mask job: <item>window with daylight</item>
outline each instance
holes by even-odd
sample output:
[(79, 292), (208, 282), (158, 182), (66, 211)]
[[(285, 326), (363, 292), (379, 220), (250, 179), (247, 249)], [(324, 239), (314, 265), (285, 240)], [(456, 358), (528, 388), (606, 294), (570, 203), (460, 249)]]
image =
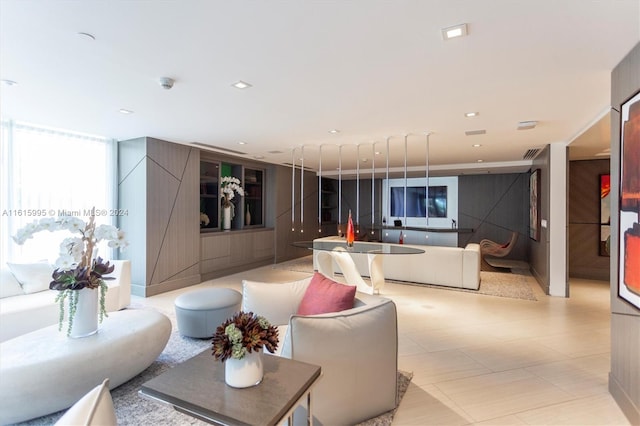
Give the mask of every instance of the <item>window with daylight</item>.
[[(59, 246), (62, 240), (71, 234), (65, 231), (50, 232), (43, 231), (36, 234), (23, 245), (19, 245), (11, 238), (22, 226), (44, 217), (57, 217), (63, 215), (77, 216), (84, 221), (88, 220), (87, 212), (93, 208), (109, 210), (116, 207), (116, 147), (114, 141), (110, 139), (51, 129), (3, 120), (0, 144), (2, 182), (0, 214), (2, 232), (0, 253), (2, 262), (29, 262), (43, 260), (54, 262), (59, 255)], [(114, 216), (105, 215), (96, 218), (96, 222), (116, 225)], [(110, 249), (106, 245), (98, 249), (103, 257), (111, 257)]]

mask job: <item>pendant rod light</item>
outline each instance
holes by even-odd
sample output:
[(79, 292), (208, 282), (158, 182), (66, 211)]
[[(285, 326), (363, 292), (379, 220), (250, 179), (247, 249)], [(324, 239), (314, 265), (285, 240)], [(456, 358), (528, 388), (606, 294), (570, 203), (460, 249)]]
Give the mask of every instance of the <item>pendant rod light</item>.
[(375, 190), (374, 192), (375, 184), (375, 142), (372, 142), (372, 164), (371, 187), (371, 234), (374, 235), (375, 221)]
[(295, 146), (292, 150), (292, 175), (291, 184), (292, 188), (291, 201), (291, 228), (292, 232), (295, 231)]
[(300, 232), (303, 233), (304, 231), (304, 145), (301, 145), (301, 164), (300, 169), (301, 167), (300, 178)]
[(390, 154), (389, 146), (389, 142), (391, 137), (387, 137), (386, 140), (386, 168), (387, 196), (387, 200), (389, 200), (389, 202), (387, 202), (385, 211), (383, 214), (384, 216), (389, 217), (390, 209), (390, 199), (389, 199), (391, 188), (390, 190), (389, 181), (389, 152)]
[(359, 219), (360, 215), (359, 211), (360, 203), (360, 164), (359, 166), (360, 160), (360, 147), (359, 143), (356, 147), (357, 158), (356, 169), (356, 233), (359, 233)]
[(341, 226), (342, 204), (342, 144), (339, 147), (339, 177), (338, 200), (338, 235), (341, 236), (342, 234)]
[(428, 228), (429, 222), (429, 138), (430, 134), (428, 131), (426, 134), (426, 144), (425, 149), (426, 147), (425, 162), (426, 166), (425, 167), (426, 189), (426, 199), (425, 197), (426, 202), (425, 211), (426, 225)]
[(403, 225), (406, 226), (407, 222), (407, 186), (408, 182), (407, 175), (407, 144), (408, 136), (406, 133), (404, 136), (404, 218)]
[(322, 144), (319, 147), (319, 162), (318, 183), (318, 233), (322, 233)]

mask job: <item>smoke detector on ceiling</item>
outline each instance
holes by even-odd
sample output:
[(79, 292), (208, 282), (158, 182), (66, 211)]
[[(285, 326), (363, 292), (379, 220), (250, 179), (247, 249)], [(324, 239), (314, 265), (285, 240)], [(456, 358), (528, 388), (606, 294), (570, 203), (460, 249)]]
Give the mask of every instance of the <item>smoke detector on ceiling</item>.
[(162, 77), (158, 79), (158, 81), (159, 85), (164, 89), (168, 90), (172, 88), (175, 82), (175, 80), (171, 78), (167, 77)]

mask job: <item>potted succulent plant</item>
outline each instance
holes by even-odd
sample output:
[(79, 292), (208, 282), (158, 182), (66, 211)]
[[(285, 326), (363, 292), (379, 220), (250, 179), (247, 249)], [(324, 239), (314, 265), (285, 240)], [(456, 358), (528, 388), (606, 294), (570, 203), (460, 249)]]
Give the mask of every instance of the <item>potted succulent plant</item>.
[(212, 340), (213, 350), (212, 354), (216, 359), (225, 363), (225, 382), (232, 387), (242, 388), (257, 385), (263, 379), (263, 368), (261, 354), (263, 348), (272, 353), (276, 351), (278, 343), (278, 329), (270, 324), (266, 318), (256, 315), (252, 312), (239, 312), (218, 326)]

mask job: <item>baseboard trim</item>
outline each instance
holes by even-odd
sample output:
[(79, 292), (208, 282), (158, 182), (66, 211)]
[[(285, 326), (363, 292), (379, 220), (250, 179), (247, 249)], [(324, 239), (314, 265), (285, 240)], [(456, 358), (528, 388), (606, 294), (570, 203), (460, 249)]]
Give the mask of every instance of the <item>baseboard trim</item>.
[(550, 289), (548, 284), (546, 281), (545, 277), (541, 276), (536, 269), (532, 266), (531, 265), (530, 270), (530, 271), (538, 283), (539, 285), (546, 295), (549, 295)]
[(273, 258), (274, 257), (270, 256), (263, 260), (245, 264), (239, 266), (228, 268), (218, 270), (206, 273), (201, 273), (201, 280), (202, 282), (213, 279), (245, 271), (259, 267), (268, 265), (273, 264)]
[(143, 297), (148, 297), (167, 292), (198, 284), (201, 282), (201, 274), (196, 274), (191, 276), (163, 282), (147, 286), (132, 284), (131, 291), (133, 295)]
[(640, 407), (637, 407), (621, 385), (613, 375), (609, 372), (609, 391), (618, 405), (621, 409), (631, 424), (640, 424)]

